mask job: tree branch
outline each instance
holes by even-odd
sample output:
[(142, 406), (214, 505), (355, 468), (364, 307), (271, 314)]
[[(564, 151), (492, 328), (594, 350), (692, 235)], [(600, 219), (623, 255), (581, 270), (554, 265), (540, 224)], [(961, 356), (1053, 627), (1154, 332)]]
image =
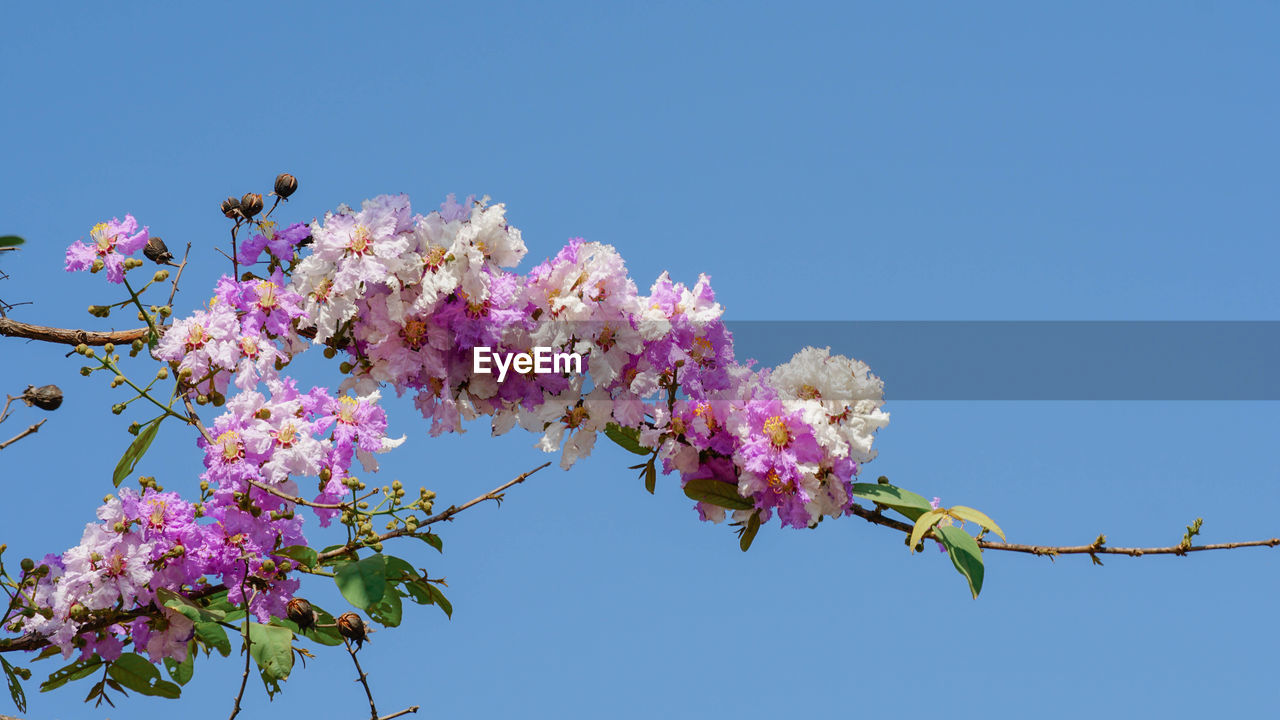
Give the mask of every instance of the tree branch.
[(25, 437), (38, 431), (39, 429), (47, 420), (46, 418), (30, 426), (17, 435), (4, 442), (0, 443), (0, 451), (15, 443)]
[(150, 329), (144, 327), (128, 330), (101, 332), (33, 325), (12, 320), (8, 318), (0, 318), (0, 336), (29, 339), (75, 346), (83, 343), (92, 346), (102, 346), (109, 343), (114, 344), (127, 345), (138, 339), (145, 338)]
[[(450, 520), (457, 514), (473, 506), (485, 501), (492, 500), (500, 503), (503, 498), (503, 493), (510, 488), (523, 482), (537, 472), (552, 464), (548, 462), (529, 471), (500, 486), (459, 506), (451, 506), (442, 512), (428, 518), (420, 524), (418, 528), (425, 527), (438, 522)], [(319, 554), (317, 559), (321, 562), (344, 555), (362, 545), (350, 543), (334, 550)], [(406, 528), (390, 531), (377, 536), (377, 540), (370, 542), (381, 542), (398, 537), (416, 535), (416, 529), (411, 531)]]
[[(1280, 537), (1263, 540), (1197, 545), (1180, 544), (1164, 547), (1106, 547), (1105, 536), (1100, 536), (1092, 544), (1069, 546), (1033, 545), (1009, 543), (980, 539), (976, 541), (982, 549), (1014, 552), (1053, 557), (1057, 555), (1085, 554), (1093, 556), (1100, 554), (1112, 554), (1139, 557), (1146, 555), (1185, 555), (1192, 552), (1233, 549), (1247, 547), (1271, 547), (1280, 546)], [(850, 507), (850, 512), (874, 524), (898, 530), (909, 535), (914, 527), (909, 523), (886, 517), (876, 510), (869, 510), (855, 503)], [(932, 531), (925, 538), (934, 538)]]
[(350, 640), (344, 636), (343, 640), (357, 670), (358, 674), (357, 680), (361, 683), (366, 693), (370, 706), (371, 720), (379, 720), (378, 712), (376, 706), (371, 690), (367, 681), (367, 674), (363, 672), (356, 656), (356, 650), (352, 648)]

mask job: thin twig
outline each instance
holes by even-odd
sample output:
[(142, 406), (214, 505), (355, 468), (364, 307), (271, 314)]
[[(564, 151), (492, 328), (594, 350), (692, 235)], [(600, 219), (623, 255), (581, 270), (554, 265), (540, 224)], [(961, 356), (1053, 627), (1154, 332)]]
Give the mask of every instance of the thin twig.
[(22, 439), (27, 436), (33, 434), (39, 430), (40, 426), (44, 424), (47, 420), (46, 418), (30, 426), (25, 430), (12, 438), (0, 444), (0, 450), (2, 450)]
[[(411, 713), (417, 713), (420, 708), (416, 705), (403, 710), (378, 718), (377, 720), (390, 720)], [(1, 717), (0, 720), (4, 720)]]
[[(1139, 557), (1146, 555), (1185, 555), (1192, 552), (1233, 549), (1247, 547), (1271, 547), (1280, 546), (1280, 537), (1263, 540), (1197, 545), (1186, 545), (1180, 544), (1164, 547), (1109, 547), (1105, 545), (1105, 537), (1101, 536), (1090, 545), (1063, 546), (1033, 545), (1000, 542), (978, 539), (976, 544), (985, 549), (1024, 553), (1042, 556), (1081, 554), (1095, 555), (1102, 554), (1112, 554)], [(850, 512), (874, 524), (895, 529), (910, 534), (914, 528), (912, 524), (884, 516), (879, 511), (867, 509), (855, 503), (850, 507)], [(925, 537), (934, 537), (932, 531)]]
[(244, 620), (243, 631), (244, 638), (243, 649), (245, 656), (245, 661), (242, 679), (229, 720), (233, 720), (241, 710), (241, 702), (245, 692), (250, 670), (251, 649), (251, 637), (249, 621), (250, 611), (249, 598), (246, 592), (246, 583), (249, 572), (249, 566), (246, 559), (245, 564), (245, 574), (241, 581), (242, 599), (245, 608), (246, 616)]
[(246, 482), (253, 486), (270, 494), (295, 504), (313, 508), (341, 510), (346, 508), (346, 504), (328, 504), (311, 502), (299, 496), (291, 495), (275, 488), (245, 477)]
[[(450, 520), (457, 514), (484, 501), (492, 500), (500, 503), (503, 498), (503, 493), (510, 488), (523, 482), (531, 476), (552, 464), (548, 462), (529, 471), (500, 486), (459, 506), (452, 506), (420, 523), (417, 528), (424, 527), (438, 522)], [(387, 532), (377, 536), (375, 540), (370, 541), (366, 544), (381, 542), (398, 537), (416, 535), (416, 529), (412, 531), (405, 528)], [(358, 546), (351, 543), (331, 551), (318, 554), (318, 560), (323, 561), (345, 555)]]
[(183, 271), (186, 267), (191, 245), (188, 241), (182, 262), (176, 267), (178, 268), (174, 278), (170, 294), (166, 304), (171, 308), (178, 288), (178, 284), (181, 278)]
[(358, 680), (363, 686), (370, 705), (371, 716), (371, 720), (379, 720), (378, 712), (376, 706), (371, 690), (367, 681), (367, 674), (363, 672), (357, 658), (356, 651), (352, 648), (350, 640), (347, 637), (343, 636), (344, 643), (354, 663), (358, 673)]

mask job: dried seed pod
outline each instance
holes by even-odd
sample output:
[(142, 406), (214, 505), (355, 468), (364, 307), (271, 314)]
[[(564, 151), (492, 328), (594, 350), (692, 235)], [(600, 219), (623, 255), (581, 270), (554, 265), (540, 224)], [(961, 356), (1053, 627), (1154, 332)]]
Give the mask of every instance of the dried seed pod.
[(289, 600), (286, 607), (287, 617), (297, 625), (299, 629), (304, 631), (309, 628), (314, 626), (316, 622), (316, 618), (314, 610), (311, 604), (305, 599), (296, 597)]
[(251, 218), (263, 210), (263, 199), (261, 195), (256, 193), (246, 193), (240, 200), (240, 212), (247, 218)]
[(275, 179), (274, 190), (275, 194), (282, 198), (289, 198), (296, 190), (298, 185), (296, 177), (288, 173), (282, 173)]
[(234, 219), (240, 215), (240, 200), (234, 197), (229, 197), (222, 202), (220, 207), (223, 214), (228, 218)]
[(173, 256), (160, 236), (151, 236), (143, 250), (144, 256), (158, 264), (165, 264), (173, 260)]
[(337, 619), (337, 623), (340, 634), (349, 640), (356, 642), (357, 649), (361, 649), (364, 641), (368, 640), (368, 632), (362, 618), (357, 614), (353, 612), (349, 612), (342, 615)]
[(43, 410), (50, 411), (55, 410), (62, 404), (63, 394), (58, 386), (50, 384), (37, 388), (29, 385), (22, 397), (28, 406), (34, 405)]

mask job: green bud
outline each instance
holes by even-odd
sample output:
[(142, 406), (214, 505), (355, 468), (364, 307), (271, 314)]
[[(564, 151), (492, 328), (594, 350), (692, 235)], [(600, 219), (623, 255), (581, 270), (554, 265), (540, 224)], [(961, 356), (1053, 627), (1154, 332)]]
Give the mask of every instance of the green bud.
[(122, 414), (127, 407), (123, 404), (116, 404), (111, 408), (111, 412), (116, 415)]
[(157, 378), (161, 380), (168, 378), (169, 373), (168, 368), (162, 367), (157, 371)]
[(196, 396), (196, 401), (197, 405), (203, 406), (209, 403), (209, 396), (202, 394)]
[(354, 368), (353, 364), (347, 361), (345, 361), (340, 364), (339, 368), (341, 373), (347, 374), (351, 372)]
[(267, 573), (271, 573), (275, 572), (276, 568), (276, 564), (274, 560), (270, 558), (266, 558), (262, 563), (260, 567), (262, 572)]
[(140, 339), (135, 339), (131, 344), (131, 351), (136, 353), (141, 351), (145, 346), (144, 342)]
[(35, 569), (35, 563), (33, 559), (29, 558), (23, 558), (20, 563), (20, 567), (24, 573), (29, 573)]
[(93, 372), (93, 368), (87, 366), (83, 366), (80, 370), (80, 374), (83, 376), (89, 376)]
[(125, 383), (124, 377), (116, 375), (110, 382), (110, 387), (113, 388), (119, 387), (121, 385)]
[(326, 346), (322, 352), (324, 357), (327, 359), (333, 359), (336, 355), (336, 350), (332, 347)]
[(78, 354), (84, 355), (89, 349), (88, 345), (81, 343), (76, 346), (75, 351)]
[(113, 343), (108, 343), (103, 346), (103, 349), (106, 354), (110, 354), (115, 351), (115, 347)]
[(100, 258), (94, 260), (91, 266), (90, 271), (92, 273), (97, 273), (101, 271), (105, 266), (104, 261)]
[(166, 280), (169, 276), (168, 270), (159, 270), (154, 274), (153, 279), (154, 282), (162, 282)]

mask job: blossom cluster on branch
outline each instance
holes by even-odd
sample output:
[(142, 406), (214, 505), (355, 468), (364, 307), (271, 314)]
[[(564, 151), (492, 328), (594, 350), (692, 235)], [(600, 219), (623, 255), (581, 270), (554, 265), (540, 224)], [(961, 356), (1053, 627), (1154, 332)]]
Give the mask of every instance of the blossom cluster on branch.
[[(186, 662), (200, 616), (170, 601), (221, 586), (227, 607), (241, 606), (261, 623), (287, 617), (302, 573), (314, 571), (300, 509), (307, 508), (324, 528), (337, 518), (351, 530), (343, 552), (380, 547), (385, 537), (414, 533), (428, 519), (434, 492), (407, 503), (399, 481), (381, 490), (386, 499), (372, 510), (352, 464), (376, 471), (374, 456), (404, 442), (387, 436), (387, 416), (378, 403), (383, 388), (410, 395), (434, 434), (464, 431), (467, 421), (487, 417), (496, 436), (518, 427), (537, 435), (536, 447), (559, 454), (563, 469), (591, 452), (600, 432), (646, 459), (641, 476), (678, 473), (702, 520), (758, 526), (776, 514), (783, 526), (803, 528), (852, 512), (854, 477), (873, 456), (874, 432), (886, 424), (881, 382), (860, 362), (808, 347), (777, 369), (756, 369), (738, 360), (707, 276), (688, 287), (663, 273), (642, 295), (613, 246), (576, 239), (523, 275), (513, 270), (527, 253), (520, 231), (507, 223), (505, 205), (450, 196), (437, 211), (415, 215), (405, 195), (383, 195), (312, 221), (282, 227), (258, 214), (262, 201), (223, 204), (228, 216), (254, 233), (232, 247), (237, 276), (222, 276), (207, 303), (184, 318), (171, 318), (171, 307), (143, 307), (140, 292), (169, 276), (163, 269), (140, 291), (126, 277), (143, 262), (131, 256), (151, 244), (147, 257), (173, 265), (171, 253), (131, 216), (94, 226), (91, 243), (75, 242), (66, 252), (66, 270), (101, 272), (131, 293), (128, 300), (90, 310), (97, 316), (133, 304), (152, 329), (148, 339), (134, 342), (130, 355), (145, 351), (165, 365), (145, 388), (127, 379), (114, 346), (78, 351), (115, 375), (112, 386), (127, 383), (164, 412), (152, 421), (134, 424), (138, 460), (160, 422), (172, 416), (197, 427), (205, 464), (196, 501), (189, 501), (143, 477), (141, 494), (126, 488), (107, 498), (77, 546), (24, 569), (3, 627), (80, 657), (116, 661), (130, 643), (153, 662)], [(489, 373), (476, 371), (476, 348), (496, 354), (530, 353), (539, 348), (580, 356), (577, 371)], [(294, 356), (318, 345), (329, 358), (342, 354), (340, 386), (302, 391), (286, 371)], [(221, 415), (205, 427), (192, 405), (220, 407)], [(172, 379), (167, 403), (152, 391), (158, 381)], [(385, 536), (373, 528), (375, 515), (388, 521)]]

